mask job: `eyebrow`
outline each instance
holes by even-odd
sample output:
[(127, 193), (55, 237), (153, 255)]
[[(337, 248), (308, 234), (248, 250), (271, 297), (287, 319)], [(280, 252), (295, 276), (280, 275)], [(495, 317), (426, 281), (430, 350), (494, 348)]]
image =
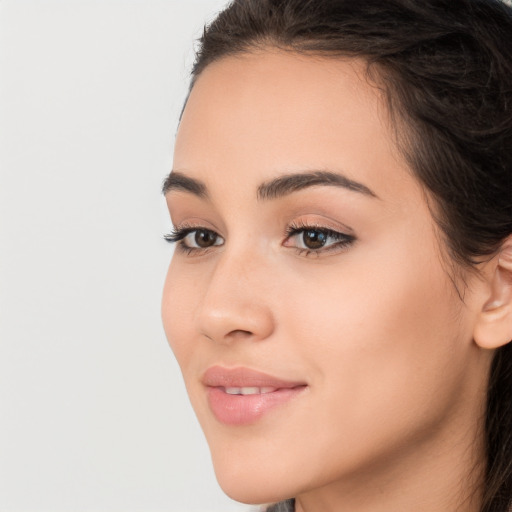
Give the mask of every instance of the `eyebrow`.
[[(379, 197), (369, 188), (365, 185), (336, 172), (328, 171), (320, 171), (302, 172), (283, 175), (263, 183), (258, 187), (257, 194), (258, 199), (265, 200), (277, 199), (303, 189), (315, 186), (332, 186), (344, 188), (373, 198)], [(208, 198), (208, 191), (206, 186), (202, 181), (189, 177), (178, 171), (172, 171), (165, 180), (162, 189), (164, 195), (171, 190), (179, 190), (188, 192), (201, 198)]]
[(207, 198), (208, 196), (207, 188), (205, 184), (199, 180), (189, 177), (182, 173), (177, 171), (171, 171), (171, 172), (164, 181), (162, 188), (162, 192), (164, 195), (173, 190), (179, 190), (191, 193), (201, 198)]
[(373, 191), (363, 184), (348, 178), (342, 174), (329, 171), (315, 171), (311, 172), (287, 174), (264, 183), (258, 187), (258, 199), (276, 199), (303, 189), (315, 186), (331, 186), (340, 187), (372, 197), (376, 198), (377, 196)]

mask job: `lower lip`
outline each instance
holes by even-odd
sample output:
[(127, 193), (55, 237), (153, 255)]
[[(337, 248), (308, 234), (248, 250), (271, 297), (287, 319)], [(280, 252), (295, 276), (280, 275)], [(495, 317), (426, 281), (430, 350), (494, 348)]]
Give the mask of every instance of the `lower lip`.
[(209, 405), (214, 415), (219, 422), (228, 425), (247, 425), (255, 423), (264, 415), (271, 410), (287, 403), (301, 393), (305, 389), (305, 385), (292, 388), (283, 388), (269, 393), (249, 395), (235, 395), (227, 394), (222, 388), (208, 387), (207, 393)]

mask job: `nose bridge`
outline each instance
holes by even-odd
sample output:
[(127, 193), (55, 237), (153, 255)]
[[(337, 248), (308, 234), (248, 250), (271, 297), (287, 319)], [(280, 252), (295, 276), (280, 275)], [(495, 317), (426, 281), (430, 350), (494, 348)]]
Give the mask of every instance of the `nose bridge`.
[(201, 333), (214, 341), (227, 342), (239, 338), (250, 338), (254, 340), (262, 340), (270, 336), (274, 328), (274, 320), (269, 301), (269, 294), (266, 288), (264, 255), (253, 251), (249, 251), (241, 247), (226, 247), (224, 251), (220, 254), (212, 271), (197, 313), (197, 324)]

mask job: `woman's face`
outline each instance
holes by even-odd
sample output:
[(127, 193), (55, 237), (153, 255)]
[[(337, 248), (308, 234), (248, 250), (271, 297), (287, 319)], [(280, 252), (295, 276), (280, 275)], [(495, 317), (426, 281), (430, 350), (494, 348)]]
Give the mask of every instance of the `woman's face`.
[(423, 453), (450, 453), (454, 432), (461, 432), (480, 409), (485, 366), (472, 339), (474, 316), (469, 293), (463, 305), (454, 287), (422, 189), (396, 150), (383, 95), (363, 77), (363, 64), (355, 60), (331, 60), (270, 51), (226, 58), (211, 65), (199, 77), (186, 106), (176, 141), (174, 170), (165, 194), (179, 241), (168, 272), (163, 298), (163, 320), (168, 339), (180, 365), (192, 403), (208, 441), (219, 483), (236, 500), (256, 503), (278, 500), (332, 484), (349, 486), (358, 478), (370, 479), (389, 468), (417, 464)]

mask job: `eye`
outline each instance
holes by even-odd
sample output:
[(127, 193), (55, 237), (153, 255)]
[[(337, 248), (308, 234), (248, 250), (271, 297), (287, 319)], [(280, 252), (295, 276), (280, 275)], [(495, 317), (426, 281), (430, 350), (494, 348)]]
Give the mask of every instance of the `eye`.
[(196, 229), (196, 230), (189, 232), (182, 240), (185, 246), (191, 248), (206, 248), (217, 245), (221, 245), (222, 239), (214, 232), (209, 230), (203, 229)]
[(316, 229), (303, 230), (299, 237), (299, 239), (304, 248), (316, 250), (322, 248), (329, 240), (329, 235), (327, 232)]
[(320, 255), (321, 253), (328, 252), (335, 250), (340, 250), (352, 244), (355, 240), (355, 236), (344, 233), (338, 232), (328, 228), (324, 228), (313, 226), (303, 226), (297, 227), (291, 226), (287, 231), (287, 237), (283, 245), (287, 247), (294, 247), (298, 250), (300, 254), (306, 253), (306, 255), (313, 253)]
[(212, 247), (221, 245), (225, 242), (217, 233), (209, 229), (203, 228), (175, 228), (169, 235), (165, 235), (164, 239), (171, 243), (177, 243), (179, 248), (190, 253), (190, 252), (206, 250)]

